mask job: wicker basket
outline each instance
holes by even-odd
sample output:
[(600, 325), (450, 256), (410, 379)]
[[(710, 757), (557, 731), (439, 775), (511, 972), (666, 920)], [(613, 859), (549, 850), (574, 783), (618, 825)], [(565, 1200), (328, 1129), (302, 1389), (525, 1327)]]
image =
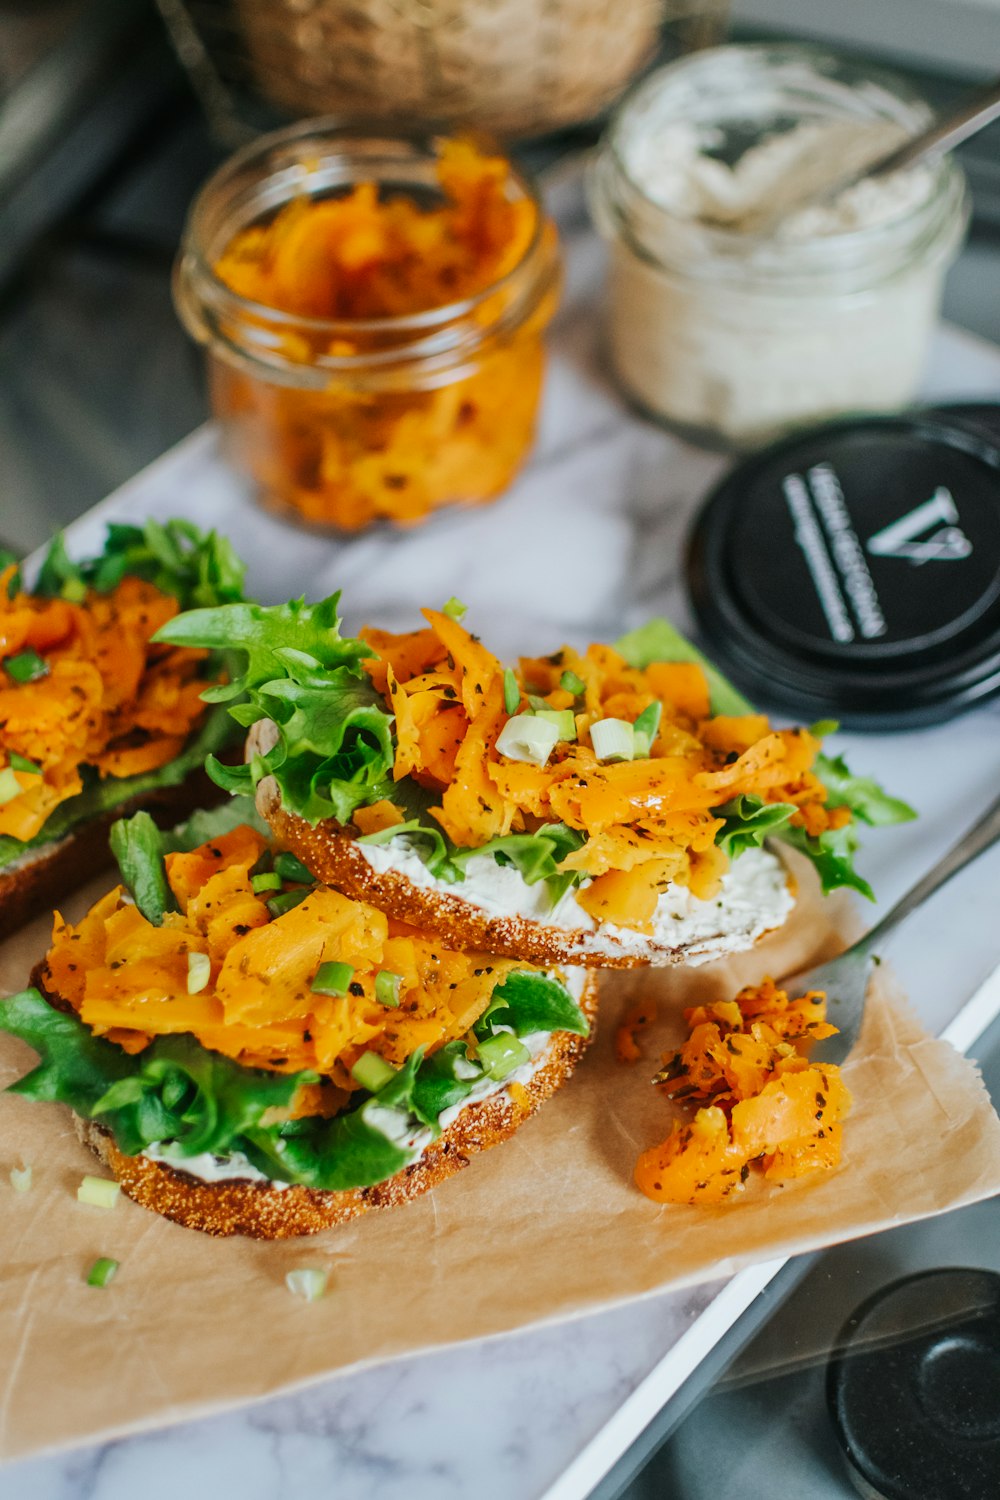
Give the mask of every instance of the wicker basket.
[(279, 108), (297, 115), (329, 113), (415, 127), (425, 122), (479, 127), (507, 137), (536, 134), (589, 119), (616, 96), (655, 50), (665, 0), (235, 0), (235, 11), (257, 90)]

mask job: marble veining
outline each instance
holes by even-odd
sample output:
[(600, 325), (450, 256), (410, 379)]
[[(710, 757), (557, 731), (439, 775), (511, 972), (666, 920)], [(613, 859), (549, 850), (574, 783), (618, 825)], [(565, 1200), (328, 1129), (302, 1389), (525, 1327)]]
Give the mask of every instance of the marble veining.
[[(118, 493), (70, 533), (73, 548), (99, 542), (105, 518), (181, 514), (229, 532), (250, 562), (249, 587), (269, 601), (342, 587), (348, 627), (369, 616), (390, 627), (412, 628), (416, 606), (458, 594), (474, 604), (474, 623), (500, 652), (613, 636), (655, 611), (687, 623), (679, 576), (683, 538), (693, 508), (725, 464), (721, 458), (696, 451), (625, 410), (609, 386), (600, 355), (601, 249), (584, 224), (577, 184), (569, 182), (554, 195), (567, 249), (566, 297), (553, 336), (553, 356), (536, 455), (514, 490), (493, 508), (441, 516), (416, 533), (377, 531), (347, 542), (316, 539), (253, 510), (242, 483), (222, 465), (212, 429), (202, 430)], [(287, 1500), (309, 1493), (345, 1500), (501, 1500), (538, 1498), (711, 1302), (715, 1285), (650, 1298), (582, 1319), (398, 1361), (351, 1374), (243, 1410), (0, 1470), (0, 1500), (176, 1500), (177, 1495)], [(940, 730), (842, 741), (858, 761), (920, 807), (922, 819), (873, 839), (863, 867), (888, 901), (946, 847), (994, 793), (998, 711), (995, 706)], [(996, 960), (989, 926), (1000, 863), (995, 853), (947, 891), (894, 957), (926, 1022), (940, 1029)], [(1000, 354), (967, 335), (941, 330), (928, 391), (936, 396), (996, 392)]]

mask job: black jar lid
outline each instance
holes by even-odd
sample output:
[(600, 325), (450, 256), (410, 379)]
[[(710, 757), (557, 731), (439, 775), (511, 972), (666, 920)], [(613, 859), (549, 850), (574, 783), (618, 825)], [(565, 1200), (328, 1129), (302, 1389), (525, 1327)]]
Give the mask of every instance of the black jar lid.
[(802, 719), (835, 718), (852, 729), (890, 729), (938, 722), (1000, 691), (1000, 406), (969, 404), (908, 415), (846, 420), (798, 433), (750, 457), (727, 475), (698, 514), (690, 540), (686, 567), (693, 606), (711, 655), (755, 701), (784, 709)]
[(980, 1500), (1000, 1494), (1000, 1274), (984, 1269), (946, 1268), (916, 1273), (886, 1286), (859, 1307), (846, 1324), (827, 1368), (827, 1402), (851, 1477), (861, 1494), (880, 1500)]

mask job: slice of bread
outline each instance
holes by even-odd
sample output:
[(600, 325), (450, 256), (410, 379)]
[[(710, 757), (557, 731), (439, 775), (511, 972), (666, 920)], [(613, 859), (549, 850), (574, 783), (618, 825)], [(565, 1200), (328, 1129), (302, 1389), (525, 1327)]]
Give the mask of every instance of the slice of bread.
[(214, 805), (224, 796), (201, 769), (187, 777), (182, 783), (134, 798), (85, 823), (60, 840), (31, 848), (0, 872), (0, 940), (11, 935), (31, 919), (50, 909), (73, 890), (114, 863), (107, 839), (112, 822), (141, 810), (149, 811), (161, 826), (168, 827), (188, 817), (196, 808)]
[[(467, 885), (446, 885), (427, 876), (414, 855), (406, 861), (408, 869), (392, 868), (388, 846), (365, 846), (334, 822), (315, 826), (283, 810), (274, 778), (264, 778), (257, 787), (257, 805), (282, 847), (290, 849), (321, 881), (356, 899), (364, 900), (397, 919), (436, 933), (452, 948), (462, 951), (486, 951), (538, 964), (615, 968), (707, 962), (751, 947), (764, 934), (782, 925), (794, 906), (793, 883), (781, 859), (765, 850), (748, 850), (723, 879), (722, 900), (695, 901), (685, 889), (670, 887), (660, 899), (650, 935), (594, 921), (574, 902), (569, 910), (579, 926), (565, 924), (566, 902), (560, 906), (561, 924), (516, 910), (498, 911), (495, 903), (481, 903)], [(536, 902), (539, 887), (528, 887), (508, 866), (503, 876), (528, 903)]]
[(386, 1181), (370, 1187), (338, 1192), (315, 1190), (296, 1185), (280, 1187), (240, 1178), (208, 1183), (160, 1160), (122, 1154), (108, 1131), (93, 1121), (76, 1118), (78, 1134), (121, 1184), (126, 1194), (138, 1203), (182, 1225), (218, 1236), (239, 1234), (261, 1239), (282, 1239), (317, 1233), (377, 1208), (392, 1207), (410, 1201), (468, 1165), (472, 1156), (506, 1140), (568, 1079), (594, 1034), (598, 999), (596, 975), (587, 974), (578, 1003), (592, 1025), (588, 1038), (564, 1032), (554, 1034), (541, 1064), (524, 1084), (515, 1084), (479, 1102), (468, 1104), (415, 1162)]

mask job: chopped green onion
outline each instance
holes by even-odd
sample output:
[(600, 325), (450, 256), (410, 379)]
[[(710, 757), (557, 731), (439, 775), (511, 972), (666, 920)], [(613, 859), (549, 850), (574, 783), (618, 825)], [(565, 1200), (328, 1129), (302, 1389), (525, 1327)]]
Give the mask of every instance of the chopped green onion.
[(656, 701), (645, 709), (638, 717), (633, 726), (636, 755), (649, 756), (658, 733), (662, 714), (662, 702)]
[(560, 678), (560, 687), (565, 691), (571, 692), (576, 696), (582, 695), (585, 691), (586, 686), (583, 680), (574, 672), (568, 670), (563, 672)]
[(3, 663), (9, 676), (21, 684), (32, 682), (48, 675), (49, 667), (46, 661), (34, 650), (29, 649), (10, 657)]
[(508, 715), (514, 715), (519, 707), (521, 694), (519, 685), (512, 669), (508, 668), (504, 670), (504, 707)]
[(91, 1267), (86, 1278), (86, 1285), (97, 1287), (105, 1287), (112, 1280), (119, 1268), (119, 1261), (106, 1257), (101, 1257), (96, 1260)]
[(14, 771), (11, 767), (6, 767), (0, 773), (0, 806), (4, 805), (20, 795), (23, 791)]
[(375, 981), (375, 996), (378, 1003), (389, 1008), (397, 1008), (400, 1003), (400, 990), (402, 982), (402, 976), (390, 971), (382, 970), (377, 973)]
[(266, 905), (271, 917), (276, 919), (294, 908), (310, 894), (309, 890), (299, 889), (301, 890), (281, 892), (267, 901)]
[(558, 710), (546, 709), (536, 711), (535, 717), (549, 723), (553, 724), (557, 731), (558, 741), (565, 742), (575, 741), (577, 737), (576, 719), (572, 710)]
[(535, 712), (542, 711), (551, 711), (551, 706), (546, 698), (529, 692), (527, 695), (530, 708)]
[(840, 727), (839, 721), (828, 719), (826, 720), (819, 720), (810, 726), (809, 732), (813, 737), (821, 739), (838, 731)]
[(305, 865), (293, 855), (287, 852), (282, 852), (275, 858), (274, 868), (283, 881), (305, 884), (315, 884), (315, 878)]
[(60, 590), (60, 596), (68, 602), (81, 603), (86, 599), (87, 588), (82, 578), (76, 577), (68, 577), (62, 584)]
[(22, 756), (15, 752), (11, 752), (10, 757), (10, 765), (11, 769), (27, 774), (34, 774), (39, 775), (43, 773), (41, 767), (34, 762)]
[(442, 611), (445, 615), (456, 622), (460, 622), (467, 612), (468, 607), (453, 595), (444, 605)]
[(251, 876), (251, 887), (253, 892), (257, 894), (269, 890), (280, 890), (282, 885), (282, 877), (276, 872), (264, 872)]
[(312, 993), (339, 997), (347, 994), (349, 986), (354, 976), (355, 970), (353, 966), (342, 962), (326, 962), (321, 964), (310, 986)]
[(520, 1040), (508, 1032), (500, 1032), (479, 1042), (478, 1047), (478, 1055), (486, 1073), (491, 1079), (499, 1081), (523, 1064), (530, 1061), (531, 1054)]
[(197, 951), (189, 951), (187, 957), (188, 966), (187, 983), (187, 994), (194, 995), (200, 993), (207, 987), (211, 976), (211, 961), (208, 954)]
[(77, 1191), (77, 1201), (101, 1208), (113, 1208), (120, 1194), (120, 1186), (117, 1181), (88, 1175), (84, 1177)]
[(324, 1270), (312, 1268), (302, 1268), (287, 1272), (285, 1279), (286, 1285), (291, 1293), (309, 1302), (319, 1301), (324, 1295), (327, 1287), (328, 1273)]
[(17, 1193), (26, 1193), (32, 1188), (33, 1170), (30, 1164), (22, 1168), (11, 1168), (9, 1175), (11, 1186)]
[(635, 748), (635, 738), (632, 723), (615, 718), (606, 718), (597, 721), (590, 726), (590, 733), (594, 751), (600, 761), (629, 761), (634, 758)]
[(539, 766), (545, 766), (559, 737), (556, 726), (533, 713), (516, 715), (506, 722), (496, 740), (496, 749), (502, 755), (512, 760)]
[(351, 1069), (351, 1073), (357, 1083), (374, 1095), (396, 1076), (396, 1070), (378, 1054), (367, 1050), (358, 1059)]

